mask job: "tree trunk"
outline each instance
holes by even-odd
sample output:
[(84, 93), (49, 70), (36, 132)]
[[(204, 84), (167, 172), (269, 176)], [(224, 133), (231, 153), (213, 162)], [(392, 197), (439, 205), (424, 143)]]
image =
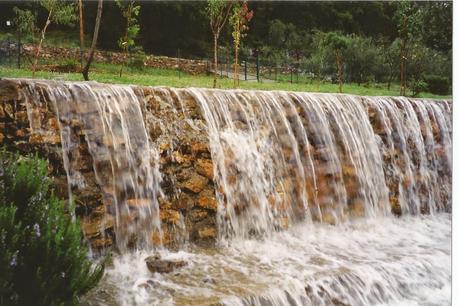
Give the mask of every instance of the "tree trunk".
[(84, 26), (83, 11), (83, 7), (82, 0), (78, 0), (79, 10), (79, 25), (80, 29), (79, 33), (80, 37), (80, 66), (83, 71), (84, 63)]
[[(130, 23), (131, 18), (132, 2), (131, 2), (128, 7), (127, 15), (126, 20), (126, 28), (125, 37), (124, 41), (126, 45), (123, 48), (123, 50), (126, 56), (126, 62), (128, 59), (128, 47), (129, 47), (127, 42), (128, 40), (128, 34)], [(119, 73), (119, 77), (122, 77), (122, 74), (124, 66), (124, 60), (122, 60), (120, 71)]]
[(238, 55), (238, 51), (239, 45), (240, 44), (236, 43), (235, 48), (235, 54), (234, 71), (234, 86), (236, 89), (239, 85), (239, 72)]
[(337, 51), (335, 51), (336, 62), (337, 70), (337, 74), (339, 85), (339, 93), (342, 93), (342, 87), (343, 83), (342, 76), (342, 64), (339, 52)]
[(41, 38), (36, 52), (33, 66), (32, 71), (32, 78), (34, 78), (38, 61), (39, 53), (40, 53), (43, 41), (44, 41), (47, 28), (51, 22), (52, 10), (52, 8), (49, 12), (44, 28), (42, 30), (41, 34)]
[(401, 96), (405, 96), (406, 92), (406, 58), (405, 41), (402, 41), (400, 56), (400, 94)]
[(84, 78), (87, 82), (89, 79), (89, 69), (92, 62), (97, 42), (100, 25), (101, 18), (103, 5), (103, 0), (98, 0), (98, 5), (96, 19), (94, 31), (93, 38), (89, 55), (85, 66), (82, 72)]
[(213, 88), (216, 88), (217, 86), (217, 77), (218, 69), (217, 52), (218, 34), (214, 33), (214, 73)]

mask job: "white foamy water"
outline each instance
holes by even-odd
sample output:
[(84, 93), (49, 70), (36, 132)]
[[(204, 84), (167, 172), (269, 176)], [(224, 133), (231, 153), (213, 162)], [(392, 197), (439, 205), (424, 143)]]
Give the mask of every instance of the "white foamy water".
[(285, 231), (276, 233), (268, 240), (245, 239), (233, 241), (230, 247), (223, 247), (212, 250), (188, 249), (175, 253), (162, 250), (163, 258), (186, 260), (188, 265), (169, 274), (150, 274), (143, 259), (152, 254), (142, 251), (114, 257), (112, 266), (108, 267), (101, 286), (87, 297), (91, 304), (102, 305), (204, 305), (214, 304), (235, 305), (431, 305), (449, 305), (451, 290), (451, 214), (440, 215), (394, 218), (364, 219), (340, 225), (298, 224)]

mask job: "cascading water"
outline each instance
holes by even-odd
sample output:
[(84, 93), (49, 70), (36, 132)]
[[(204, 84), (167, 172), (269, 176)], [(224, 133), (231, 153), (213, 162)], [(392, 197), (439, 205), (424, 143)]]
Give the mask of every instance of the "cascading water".
[[(218, 209), (218, 247), (205, 249), (187, 245), (179, 253), (158, 249), (163, 258), (184, 260), (189, 264), (175, 273), (165, 275), (149, 273), (143, 260), (150, 252), (152, 233), (161, 232), (158, 198), (162, 197), (158, 147), (150, 138), (148, 123), (156, 115), (146, 104), (146, 98), (128, 86), (106, 86), (95, 83), (49, 83), (45, 87), (29, 85), (27, 94), (30, 105), (36, 103), (35, 95), (47, 95), (59, 119), (64, 162), (71, 191), (85, 185), (78, 167), (81, 157), (76, 149), (83, 141), (87, 143), (97, 181), (103, 192), (108, 218), (114, 215), (117, 244), (124, 253), (116, 257), (100, 287), (87, 297), (87, 303), (98, 305), (124, 304), (197, 305), (218, 303), (228, 305), (300, 305), (449, 304), (451, 277), (451, 224), (449, 212), (451, 205), (451, 102), (388, 97), (360, 97), (348, 95), (258, 91), (154, 88), (161, 100), (178, 100), (176, 112), (184, 115), (183, 121), (193, 129), (199, 130), (183, 101), (191, 99), (197, 106), (205, 122), (211, 156)], [(31, 106), (29, 116), (32, 128), (40, 126)], [(137, 251), (128, 251), (127, 246), (137, 245)]]
[[(267, 233), (296, 219), (303, 219), (331, 223), (337, 223), (356, 216), (374, 217), (387, 215), (391, 209), (389, 197), (400, 202), (402, 212), (417, 214), (422, 210), (432, 212), (444, 209), (442, 195), (450, 196), (451, 181), (444, 181), (439, 185), (439, 171), (447, 171), (451, 168), (449, 155), (445, 166), (440, 164), (444, 160), (437, 157), (439, 147), (448, 155), (451, 149), (450, 130), (450, 111), (448, 102), (438, 102), (402, 99), (361, 97), (342, 95), (271, 92), (219, 91), (190, 89), (202, 110), (207, 122), (211, 149), (215, 167), (215, 181), (219, 188), (220, 216), (220, 235), (247, 238), (252, 234)], [(389, 189), (386, 182), (387, 178), (398, 181), (397, 195)], [(372, 125), (370, 121), (376, 117), (382, 121)], [(436, 128), (435, 140), (432, 131), (432, 125)]]
[[(107, 222), (115, 222), (117, 247), (124, 250), (128, 246), (149, 247), (153, 231), (161, 232), (157, 197), (161, 194), (158, 155), (155, 148), (151, 146), (144, 122), (142, 102), (129, 86), (106, 86), (88, 83), (75, 83), (62, 86), (47, 84), (46, 88), (30, 86), (28, 98), (31, 104), (40, 100), (33, 97), (41, 92), (49, 96), (58, 118), (61, 134), (64, 163), (68, 178), (70, 195), (72, 198), (72, 188), (81, 188), (86, 184), (78, 169), (82, 157), (78, 151), (83, 134), (93, 161), (93, 167), (97, 182), (102, 190), (106, 212)], [(41, 126), (40, 122), (29, 112), (31, 126)], [(76, 122), (79, 129), (75, 128)]]

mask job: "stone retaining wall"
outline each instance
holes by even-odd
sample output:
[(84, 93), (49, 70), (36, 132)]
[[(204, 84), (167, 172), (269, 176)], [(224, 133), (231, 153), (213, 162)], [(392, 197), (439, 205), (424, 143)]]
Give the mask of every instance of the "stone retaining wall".
[[(165, 196), (159, 199), (160, 215), (163, 224), (164, 244), (173, 247), (187, 241), (205, 245), (212, 244), (217, 236), (217, 226), (216, 221), (217, 203), (213, 178), (213, 167), (207, 135), (206, 123), (194, 98), (184, 90), (180, 91), (180, 101), (174, 89), (133, 86), (134, 93), (144, 101), (144, 117), (149, 135), (160, 155), (160, 171), (163, 177), (161, 186)], [(0, 145), (21, 153), (36, 153), (49, 160), (49, 173), (53, 177), (56, 192), (60, 197), (68, 198), (68, 191), (66, 173), (64, 169), (58, 120), (47, 95), (45, 82), (32, 80), (0, 80)], [(81, 217), (83, 230), (94, 248), (102, 248), (112, 244), (114, 238), (113, 219), (107, 216), (106, 209), (110, 204), (105, 202), (103, 194), (111, 192), (98, 186), (93, 169), (93, 162), (86, 143), (80, 122), (72, 122), (71, 127), (82, 139), (73, 155), (74, 160), (78, 161), (78, 168), (87, 183), (85, 187), (73, 190), (75, 197), (77, 215)], [(419, 186), (421, 195), (428, 197), (427, 187), (422, 173), (411, 178), (403, 175), (400, 171), (395, 171), (394, 167), (405, 168), (402, 152), (395, 150), (383, 151), (384, 174), (386, 183), (389, 189), (389, 198), (394, 214), (401, 214), (399, 199), (400, 186)], [(451, 172), (447, 158), (448, 154), (442, 146), (443, 132), (434, 124), (435, 120), (431, 120), (433, 125), (428, 129), (420, 120), (422, 137), (432, 136), (434, 140), (434, 149), (427, 152), (426, 157), (438, 173), (438, 181), (442, 186), (440, 192), (441, 203), (436, 204), (443, 210), (451, 210)], [(314, 161), (317, 165), (317, 185), (320, 190), (318, 200), (332, 192), (330, 181), (331, 176), (326, 170), (323, 151), (328, 148), (313, 148)], [(360, 198), (351, 196), (359, 187), (354, 169), (343, 164), (345, 186), (351, 200), (348, 204), (352, 215), (359, 217), (364, 215), (362, 203), (353, 203)], [(374, 131), (385, 144), (388, 140), (388, 131), (379, 112), (371, 106), (368, 110), (369, 119)], [(37, 89), (43, 86), (43, 90), (38, 90), (38, 95), (33, 107), (26, 105), (25, 90), (32, 81)], [(302, 119), (305, 127), (315, 123), (306, 121), (304, 113)], [(141, 205), (141, 198), (129, 204), (134, 206)], [(151, 239), (159, 244), (159, 236), (152, 235)], [(30, 118), (39, 125), (31, 127)], [(423, 205), (421, 213), (429, 212)], [(407, 146), (416, 146), (410, 140)], [(417, 182), (408, 181), (413, 179)]]

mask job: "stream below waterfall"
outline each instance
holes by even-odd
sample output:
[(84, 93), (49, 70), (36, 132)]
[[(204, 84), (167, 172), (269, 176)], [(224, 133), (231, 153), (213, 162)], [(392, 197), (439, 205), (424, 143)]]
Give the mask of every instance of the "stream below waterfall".
[(92, 305), (295, 305), (450, 305), (451, 299), (451, 214), (442, 213), (435, 215), (421, 216), (387, 217), (357, 220), (336, 226), (323, 224), (298, 224), (285, 231), (278, 232), (263, 240), (251, 239), (232, 240), (228, 245), (209, 250), (190, 248), (177, 252), (159, 251), (164, 258), (185, 260), (188, 265), (169, 274), (153, 274), (147, 269), (144, 259), (151, 254), (145, 251), (133, 252), (114, 257), (99, 287), (86, 297), (86, 302)]

